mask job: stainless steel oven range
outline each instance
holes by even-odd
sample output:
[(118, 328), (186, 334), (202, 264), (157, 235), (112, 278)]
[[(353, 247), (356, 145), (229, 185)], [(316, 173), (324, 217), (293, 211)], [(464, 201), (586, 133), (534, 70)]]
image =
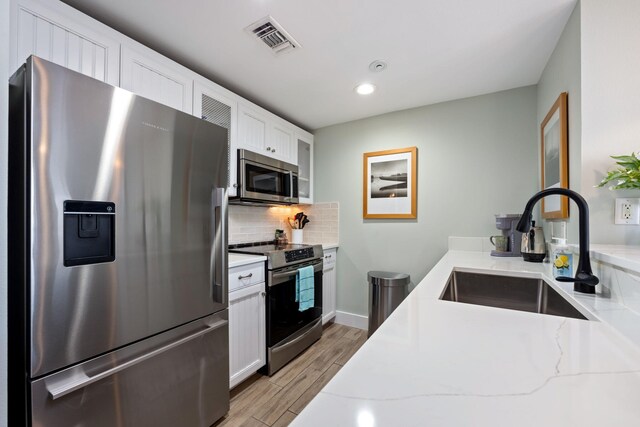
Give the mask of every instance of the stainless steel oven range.
[[(230, 245), (229, 252), (266, 255), (267, 259), (266, 267), (267, 287), (266, 310), (266, 358), (267, 362), (263, 372), (268, 375), (272, 375), (314, 342), (320, 338), (322, 333), (322, 286), (323, 254), (322, 245), (276, 245), (272, 242), (251, 243), (253, 244)], [(314, 301), (312, 307), (301, 311), (296, 296), (296, 276), (299, 269), (311, 265), (314, 271)]]

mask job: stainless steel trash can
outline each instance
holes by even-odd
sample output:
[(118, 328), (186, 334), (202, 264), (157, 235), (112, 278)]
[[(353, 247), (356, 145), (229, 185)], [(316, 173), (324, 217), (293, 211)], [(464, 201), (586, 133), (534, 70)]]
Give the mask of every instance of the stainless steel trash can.
[(369, 308), (368, 331), (368, 337), (370, 337), (382, 323), (398, 306), (408, 295), (410, 282), (410, 275), (404, 273), (400, 273), (380, 271), (368, 271), (369, 295)]

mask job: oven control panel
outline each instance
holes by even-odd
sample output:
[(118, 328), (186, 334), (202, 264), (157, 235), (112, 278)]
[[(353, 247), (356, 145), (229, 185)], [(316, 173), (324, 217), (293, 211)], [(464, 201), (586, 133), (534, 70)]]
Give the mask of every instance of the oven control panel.
[(314, 257), (314, 247), (309, 247), (307, 248), (297, 249), (293, 250), (285, 251), (285, 259), (287, 263), (289, 263)]

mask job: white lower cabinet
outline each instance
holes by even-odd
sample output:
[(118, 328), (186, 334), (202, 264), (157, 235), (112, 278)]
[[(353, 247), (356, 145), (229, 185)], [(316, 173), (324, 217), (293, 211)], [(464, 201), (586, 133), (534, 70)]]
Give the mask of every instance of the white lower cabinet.
[(322, 284), (323, 286), (323, 310), (322, 321), (323, 325), (335, 318), (336, 312), (336, 286), (337, 282), (336, 267), (336, 263), (337, 249), (334, 248), (324, 251), (323, 278)]
[(265, 282), (238, 289), (229, 293), (229, 331), (230, 373), (230, 388), (234, 387), (253, 374), (266, 363), (266, 351)]

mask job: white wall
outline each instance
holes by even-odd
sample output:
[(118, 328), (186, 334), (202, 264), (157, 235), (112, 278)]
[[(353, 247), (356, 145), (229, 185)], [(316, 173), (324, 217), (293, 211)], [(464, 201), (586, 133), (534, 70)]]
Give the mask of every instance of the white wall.
[[(540, 163), (540, 125), (553, 104), (561, 92), (568, 92), (569, 175), (569, 188), (577, 192), (581, 192), (581, 81), (580, 30), (580, 4), (578, 3), (574, 9), (552, 54), (543, 72), (537, 87), (538, 158)], [(570, 201), (570, 218), (568, 222), (569, 240), (574, 243), (578, 243), (578, 222), (577, 207)], [(548, 239), (551, 237), (549, 224), (545, 220), (545, 233)], [(541, 171), (539, 167), (538, 174), (538, 188), (540, 188)]]
[(593, 188), (615, 163), (608, 155), (626, 154), (640, 151), (640, 53), (640, 0), (603, 1), (599, 0), (581, 0), (582, 133), (582, 166), (581, 189), (590, 206), (591, 220), (591, 241), (597, 243), (640, 244), (640, 226), (613, 225), (613, 205), (615, 197), (640, 197), (640, 191), (611, 191), (607, 189)]
[[(537, 188), (536, 87), (533, 86), (397, 112), (320, 129), (315, 132), (316, 202), (337, 200), (340, 204), (340, 249), (338, 253), (338, 310), (361, 315), (367, 315), (367, 271), (384, 270), (409, 273), (415, 283), (419, 282), (446, 251), (448, 236), (485, 236), (496, 234), (494, 213), (521, 213), (526, 201)], [(418, 146), (418, 220), (362, 220), (362, 161), (364, 152)]]
[(7, 392), (6, 388), (7, 382), (7, 309), (7, 252), (6, 248), (7, 238), (6, 206), (7, 196), (7, 163), (8, 141), (7, 137), (8, 113), (9, 45), (9, 0), (0, 0), (0, 426), (7, 426)]

